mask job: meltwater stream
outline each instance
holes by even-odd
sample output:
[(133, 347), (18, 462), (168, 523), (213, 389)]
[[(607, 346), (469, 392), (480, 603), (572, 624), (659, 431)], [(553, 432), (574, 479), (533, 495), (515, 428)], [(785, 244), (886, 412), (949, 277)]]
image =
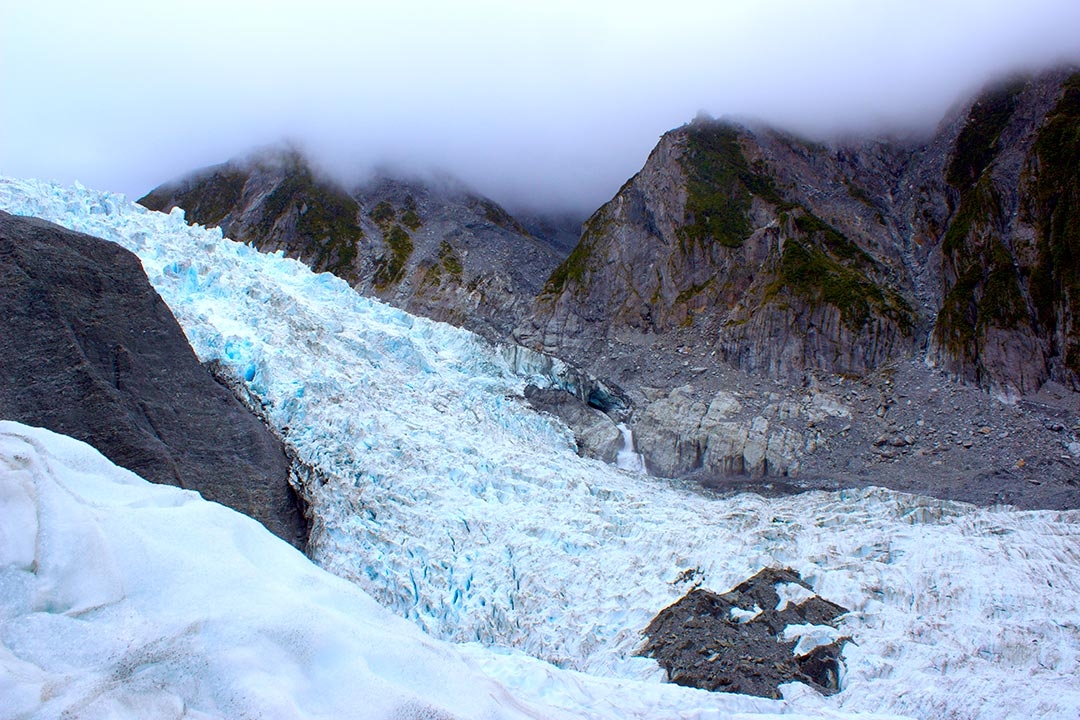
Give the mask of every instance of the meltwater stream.
[(633, 436), (631, 429), (624, 423), (619, 423), (618, 427), (622, 434), (623, 446), (617, 453), (616, 462), (617, 467), (634, 472), (647, 473), (645, 462), (643, 455), (635, 451)]

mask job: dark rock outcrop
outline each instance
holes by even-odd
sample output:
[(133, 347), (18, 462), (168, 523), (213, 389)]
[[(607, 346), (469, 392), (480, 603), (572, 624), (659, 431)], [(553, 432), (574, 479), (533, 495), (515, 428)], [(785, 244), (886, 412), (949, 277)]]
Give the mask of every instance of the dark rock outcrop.
[(581, 226), (569, 218), (529, 217), (532, 232), (499, 205), (449, 178), (427, 181), (378, 177), (350, 191), (315, 171), (305, 158), (295, 151), (270, 151), (200, 171), (179, 181), (163, 184), (138, 201), (149, 209), (164, 211), (181, 206), (189, 222), (220, 227), (227, 236), (271, 253), (280, 250), (319, 271), (333, 272), (363, 293), (377, 297), (409, 312), (466, 327), (495, 340), (504, 340), (528, 312), (545, 279), (570, 250), (565, 246), (568, 229)]
[(289, 464), (280, 441), (199, 363), (169, 308), (150, 285), (136, 256), (115, 244), (36, 219), (15, 217), (0, 211), (0, 417), (66, 434), (94, 446), (111, 460), (153, 482), (181, 486), (254, 517), (280, 537), (301, 548), (307, 543), (307, 525), (303, 505), (288, 482)]
[(525, 398), (534, 409), (556, 416), (573, 431), (580, 455), (595, 458), (610, 463), (614, 463), (623, 444), (622, 435), (615, 422), (603, 412), (589, 405), (573, 394), (561, 388), (540, 388), (530, 384), (524, 391)]
[[(723, 595), (699, 588), (692, 589), (681, 599), (658, 614), (643, 633), (648, 638), (639, 654), (657, 659), (673, 683), (710, 690), (780, 698), (779, 684), (801, 681), (827, 695), (839, 691), (840, 656), (846, 637), (818, 645), (804, 654), (794, 655), (798, 642), (782, 640), (784, 629), (790, 625), (834, 625), (847, 610), (816, 595), (794, 570), (767, 568)], [(786, 584), (806, 590), (800, 602), (789, 602), (781, 598), (778, 588)]]

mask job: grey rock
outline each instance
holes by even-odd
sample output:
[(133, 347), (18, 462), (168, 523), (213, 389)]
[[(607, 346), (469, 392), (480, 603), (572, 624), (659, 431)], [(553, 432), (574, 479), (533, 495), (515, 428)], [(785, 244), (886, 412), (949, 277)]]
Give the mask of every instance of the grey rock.
[(1071, 318), (1080, 315), (1065, 292), (1063, 230), (1078, 180), (1068, 163), (1080, 150), (1061, 138), (1075, 137), (1080, 75), (1068, 67), (989, 90), (945, 119), (933, 137), (824, 144), (809, 142), (769, 128), (698, 120), (663, 136), (640, 172), (586, 222), (578, 247), (551, 278), (516, 335), (521, 343), (570, 359), (603, 376), (594, 364), (612, 344), (626, 348), (647, 338), (656, 357), (692, 346), (747, 372), (799, 382), (823, 373), (861, 376), (920, 354), (956, 377), (1010, 398), (1033, 394), (1050, 378), (1080, 390), (1080, 343)]
[(280, 537), (302, 548), (308, 539), (305, 507), (289, 483), (289, 462), (280, 441), (199, 363), (170, 310), (149, 284), (138, 258), (118, 245), (35, 219), (19, 218), (0, 212), (0, 417), (49, 429), (89, 443), (117, 464), (153, 482), (181, 486), (254, 517)]
[(574, 395), (563, 390), (551, 388), (542, 389), (534, 385), (528, 385), (525, 390), (525, 397), (533, 408), (554, 415), (570, 428), (574, 435), (580, 455), (597, 459), (610, 463), (614, 463), (623, 444), (622, 435), (616, 424), (608, 415), (590, 406)]
[[(640, 654), (657, 660), (673, 683), (713, 691), (781, 698), (780, 685), (795, 681), (802, 682), (824, 694), (840, 691), (840, 655), (847, 638), (842, 637), (802, 655), (795, 656), (796, 641), (782, 641), (783, 629), (789, 625), (836, 625), (846, 609), (815, 594), (798, 573), (790, 569), (767, 568), (722, 595), (696, 586), (677, 601), (657, 614), (644, 631), (645, 639)], [(805, 589), (807, 598), (796, 604), (782, 603), (777, 588), (783, 584), (793, 584)]]
[[(797, 475), (806, 442), (801, 433), (778, 422), (772, 424), (765, 416), (737, 417), (743, 407), (731, 393), (720, 392), (706, 404), (692, 386), (681, 386), (645, 405), (632, 426), (638, 450), (644, 457), (650, 472), (657, 475), (675, 477), (692, 474), (707, 476), (752, 475)], [(795, 418), (797, 422), (806, 416), (800, 405), (785, 413), (785, 419)], [(780, 415), (778, 407), (773, 414)]]

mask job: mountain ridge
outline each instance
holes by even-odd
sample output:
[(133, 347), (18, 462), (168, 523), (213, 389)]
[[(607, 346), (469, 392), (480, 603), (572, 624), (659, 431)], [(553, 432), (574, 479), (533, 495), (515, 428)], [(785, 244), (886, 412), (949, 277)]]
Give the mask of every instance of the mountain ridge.
[[(466, 197), (432, 221), (427, 186), (377, 179), (349, 195), (345, 219), (358, 227), (357, 253), (344, 276), (357, 289), (409, 310), (565, 360), (623, 397), (614, 420), (627, 422), (651, 473), (694, 477), (711, 486), (763, 488), (761, 478), (800, 478), (790, 489), (870, 482), (977, 502), (1023, 502), (1033, 492), (1055, 507), (1071, 504), (1074, 446), (1080, 451), (1076, 362), (1080, 361), (1072, 302), (1080, 242), (1072, 238), (1078, 181), (1069, 164), (1075, 154), (1077, 68), (1065, 67), (995, 83), (977, 97), (956, 105), (930, 136), (894, 139), (861, 137), (818, 143), (762, 124), (699, 119), (664, 134), (639, 172), (585, 222), (577, 244), (539, 262), (518, 263), (536, 219), (524, 223), (485, 200)], [(548, 395), (536, 394), (529, 401), (561, 417), (576, 432), (582, 452), (610, 459), (620, 436), (613, 423)], [(999, 399), (1031, 409), (1030, 417), (1005, 419), (999, 431), (1010, 438), (943, 467), (951, 447), (979, 447), (990, 418), (1001, 415)], [(913, 436), (914, 400), (942, 415), (944, 397), (955, 417), (935, 421)], [(1025, 485), (1038, 467), (1055, 487), (1035, 490)], [(265, 249), (284, 249), (266, 238), (249, 241)], [(190, 208), (202, 207), (198, 198), (176, 199)], [(285, 250), (304, 259), (302, 241)], [(211, 199), (214, 186), (203, 179), (200, 190)], [(304, 204), (293, 203), (288, 215), (297, 219)], [(939, 488), (919, 478), (942, 475)]]
[[(1078, 401), (1075, 373), (1066, 363), (1072, 313), (1069, 283), (1076, 271), (1069, 231), (1079, 181), (1067, 167), (1078, 124), (1073, 107), (1079, 75), (1071, 67), (993, 86), (943, 119), (935, 136), (893, 142), (865, 138), (823, 145), (770, 128), (699, 119), (664, 135), (641, 170), (585, 223), (582, 241), (549, 280), (515, 339), (530, 348), (561, 357), (624, 389), (634, 407), (630, 427), (652, 473), (691, 477), (715, 488), (774, 490), (875, 483), (977, 502), (1025, 502), (1035, 464), (1063, 499), (1075, 492), (1072, 446)], [(1047, 162), (1036, 153), (1054, 127), (1064, 161)], [(992, 188), (996, 199), (981, 215), (973, 188)], [(799, 479), (791, 486), (767, 480), (746, 484), (745, 477)], [(1038, 184), (1048, 166), (1056, 185)], [(1045, 432), (1050, 427), (1065, 428), (1064, 438)], [(946, 454), (981, 447), (983, 453)]]
[(529, 217), (532, 232), (501, 206), (450, 177), (433, 181), (382, 174), (350, 189), (323, 175), (295, 148), (268, 149), (193, 173), (178, 180), (160, 185), (138, 201), (149, 209), (165, 211), (181, 206), (190, 222), (219, 227), (229, 236), (266, 252), (282, 251), (317, 270), (335, 273), (360, 291), (417, 314), (463, 326), (494, 339), (506, 337), (527, 311), (541, 281), (565, 257), (568, 218)]
[[(986, 91), (955, 118), (945, 119), (933, 139), (914, 147), (867, 141), (829, 146), (807, 141), (774, 129), (699, 119), (664, 135), (642, 170), (587, 221), (580, 244), (548, 280), (529, 319), (515, 331), (520, 342), (557, 355), (588, 356), (587, 344), (612, 339), (619, 331), (664, 334), (679, 326), (696, 328), (722, 359), (743, 370), (799, 380), (805, 373), (864, 374), (928, 348), (930, 359), (957, 377), (1005, 395), (1030, 394), (1051, 378), (1076, 388), (1076, 372), (1065, 359), (1069, 328), (1058, 328), (1054, 342), (1039, 344), (1037, 333), (1064, 316), (1050, 287), (1033, 296), (1005, 267), (1047, 275), (1047, 261), (1027, 258), (1043, 249), (1011, 246), (1026, 243), (1045, 223), (1048, 200), (997, 230), (1008, 242), (987, 247), (977, 226), (992, 209), (983, 194), (1008, 195), (1009, 209), (1034, 196), (1035, 171), (1051, 163), (1032, 152), (1052, 142), (1038, 134), (1048, 116), (1059, 117), (1060, 136), (1076, 125), (1070, 99), (1078, 82), (1075, 69), (1060, 70)], [(975, 277), (964, 255), (980, 258), (986, 277)], [(1077, 180), (1058, 170), (1065, 197)], [(1003, 342), (1031, 349), (1026, 355), (999, 348)], [(1027, 311), (1027, 323), (1006, 315)]]

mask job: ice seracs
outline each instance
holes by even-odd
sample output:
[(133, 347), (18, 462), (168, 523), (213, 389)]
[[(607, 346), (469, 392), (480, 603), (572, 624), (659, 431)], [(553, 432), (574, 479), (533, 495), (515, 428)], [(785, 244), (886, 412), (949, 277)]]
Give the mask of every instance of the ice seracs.
[[(722, 697), (666, 684), (598, 679), (562, 670), (517, 653), (474, 645), (456, 647), (424, 636), (416, 627), (383, 609), (357, 587), (327, 573), (251, 519), (180, 488), (151, 484), (116, 466), (85, 444), (45, 430), (0, 420), (0, 704), (0, 718), (26, 720), (73, 718), (232, 720), (240, 717), (393, 720), (404, 718), (483, 718), (495, 720), (659, 718), (772, 717), (789, 709), (785, 703), (739, 696)], [(806, 717), (838, 717), (812, 710)]]
[(415, 627), (385, 611), (356, 587), (327, 574), (253, 520), (179, 488), (151, 484), (114, 465), (90, 447), (69, 438), (10, 422), (0, 422), (0, 599), (0, 718), (235, 718), (239, 717), (324, 718), (454, 717), (532, 718), (543, 712), (518, 699), (447, 646), (427, 639)]

